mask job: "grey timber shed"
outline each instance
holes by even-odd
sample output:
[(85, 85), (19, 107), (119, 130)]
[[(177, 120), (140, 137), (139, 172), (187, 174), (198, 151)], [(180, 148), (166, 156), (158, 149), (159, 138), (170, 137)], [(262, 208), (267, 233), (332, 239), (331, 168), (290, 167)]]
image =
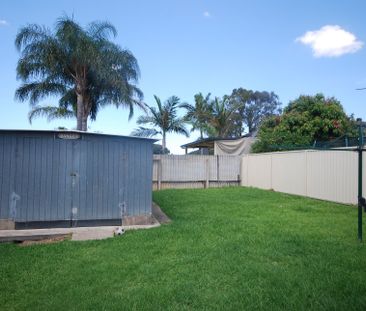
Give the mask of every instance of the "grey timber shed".
[(152, 169), (153, 157), (152, 144), (156, 140), (141, 138), (73, 131), (0, 130), (0, 229), (82, 226), (148, 223), (151, 217), (152, 193)]

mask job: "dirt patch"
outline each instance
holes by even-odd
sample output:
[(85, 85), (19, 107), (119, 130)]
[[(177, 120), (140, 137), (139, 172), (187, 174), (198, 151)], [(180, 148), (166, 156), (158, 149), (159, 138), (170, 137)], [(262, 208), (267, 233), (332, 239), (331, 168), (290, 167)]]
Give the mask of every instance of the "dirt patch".
[(155, 218), (160, 224), (166, 224), (171, 222), (171, 220), (161, 209), (157, 204), (153, 202), (152, 207), (152, 214)]
[(21, 247), (28, 246), (38, 244), (49, 244), (61, 242), (66, 240), (70, 240), (72, 236), (72, 234), (67, 234), (67, 235), (50, 238), (39, 240), (26, 240), (19, 243), (19, 246), (23, 246)]

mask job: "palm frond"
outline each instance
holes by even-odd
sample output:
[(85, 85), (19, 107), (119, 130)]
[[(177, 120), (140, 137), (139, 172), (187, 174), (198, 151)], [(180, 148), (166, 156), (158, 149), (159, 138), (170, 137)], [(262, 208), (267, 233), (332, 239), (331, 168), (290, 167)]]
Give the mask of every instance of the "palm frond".
[(109, 38), (111, 34), (114, 37), (118, 36), (117, 35), (117, 31), (115, 27), (110, 23), (106, 21), (96, 21), (91, 23), (90, 23), (88, 27), (88, 34), (92, 37), (105, 40)]
[(21, 28), (16, 37), (15, 41), (15, 45), (18, 51), (19, 51), (25, 46), (33, 42), (37, 42), (41, 40), (44, 40), (50, 37), (50, 32), (48, 28), (35, 24), (31, 24), (22, 28)]
[(28, 117), (30, 124), (35, 118), (42, 117), (47, 117), (48, 122), (49, 122), (55, 119), (63, 118), (67, 119), (68, 118), (72, 118), (76, 117), (75, 112), (71, 110), (66, 109), (66, 108), (50, 106), (36, 106), (29, 112)]
[(184, 119), (177, 119), (173, 120), (170, 126), (169, 132), (170, 131), (171, 131), (178, 134), (182, 134), (186, 136), (187, 137), (189, 137), (189, 132), (185, 126), (185, 122), (186, 123)]
[(143, 127), (140, 126), (140, 127), (131, 132), (132, 137), (133, 136), (142, 137), (151, 137), (155, 136), (159, 134), (161, 134), (161, 132), (156, 130), (156, 129), (151, 128), (147, 128)]
[(46, 81), (40, 82), (30, 83), (24, 84), (17, 89), (15, 95), (16, 99), (23, 101), (29, 99), (31, 105), (35, 105), (37, 102), (46, 97), (57, 94), (63, 95), (65, 93), (66, 89), (64, 85), (56, 83), (49, 83)]
[(136, 122), (138, 124), (154, 124), (155, 122), (155, 118), (152, 116), (146, 115), (142, 115), (141, 117), (140, 115)]

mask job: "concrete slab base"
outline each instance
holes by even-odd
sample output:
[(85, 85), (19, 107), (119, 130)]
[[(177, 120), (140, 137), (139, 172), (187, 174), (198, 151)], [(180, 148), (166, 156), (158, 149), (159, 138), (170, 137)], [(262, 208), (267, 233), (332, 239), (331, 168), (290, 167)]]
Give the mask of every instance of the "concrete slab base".
[(7, 219), (0, 219), (0, 230), (10, 230), (15, 229), (15, 225), (14, 221)]
[[(105, 226), (57, 228), (35, 229), (14, 230), (14, 222), (7, 222), (7, 220), (2, 222), (3, 228), (9, 228), (6, 230), (0, 230), (0, 242), (4, 242), (29, 240), (37, 240), (48, 239), (53, 237), (57, 237), (65, 235), (71, 235), (71, 240), (77, 241), (90, 240), (98, 240), (113, 237), (114, 233), (118, 226)], [(120, 226), (125, 230), (133, 230), (154, 228), (160, 226), (160, 223), (167, 223), (171, 221), (161, 210), (159, 206), (154, 203), (152, 210), (152, 215), (146, 216), (127, 217), (123, 219), (123, 226)]]
[[(0, 240), (7, 241), (19, 241), (21, 237), (26, 237), (27, 240), (30, 240), (33, 235), (38, 241), (42, 235), (46, 238), (50, 238), (52, 235), (56, 236), (72, 234), (71, 240), (77, 241), (90, 240), (98, 240), (113, 237), (116, 226), (104, 226), (102, 227), (86, 227), (64, 228), (37, 229), (17, 230), (6, 230), (0, 231)], [(146, 229), (161, 226), (157, 223), (153, 225), (144, 225), (122, 226), (125, 230), (129, 230)]]
[(141, 215), (139, 216), (127, 216), (123, 217), (122, 222), (123, 226), (144, 225), (152, 225), (158, 222), (156, 220), (153, 215)]

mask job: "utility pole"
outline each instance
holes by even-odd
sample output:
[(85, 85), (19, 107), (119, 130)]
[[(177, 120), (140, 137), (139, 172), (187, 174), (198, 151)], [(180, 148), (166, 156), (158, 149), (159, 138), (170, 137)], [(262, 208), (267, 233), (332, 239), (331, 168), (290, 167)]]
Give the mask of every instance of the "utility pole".
[(363, 144), (364, 146), (363, 137), (363, 123), (361, 118), (360, 118), (358, 119), (357, 119), (359, 131), (359, 135), (358, 154), (358, 237), (359, 241), (362, 241), (362, 207), (365, 207), (365, 199), (363, 196), (362, 192), (363, 184), (362, 186), (363, 178), (362, 174), (363, 170)]

